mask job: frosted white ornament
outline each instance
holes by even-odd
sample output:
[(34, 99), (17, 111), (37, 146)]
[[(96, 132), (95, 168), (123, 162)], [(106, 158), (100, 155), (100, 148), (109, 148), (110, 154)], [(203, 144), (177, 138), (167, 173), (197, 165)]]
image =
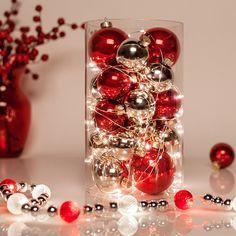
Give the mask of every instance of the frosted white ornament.
[(36, 199), (42, 194), (46, 194), (50, 197), (49, 198), (51, 197), (51, 192), (48, 186), (41, 184), (39, 185), (38, 185), (35, 187), (34, 188), (32, 192), (32, 196), (35, 200)]
[(125, 236), (129, 236), (133, 235), (137, 232), (138, 228), (138, 223), (136, 219), (132, 216), (122, 216), (117, 223), (119, 232), (123, 235)]
[(136, 213), (138, 209), (138, 202), (136, 198), (130, 195), (124, 195), (124, 196), (120, 198), (118, 202), (118, 206), (119, 212), (123, 215), (132, 215)]
[(24, 194), (20, 193), (16, 193), (12, 195), (11, 195), (7, 201), (7, 208), (11, 214), (17, 215), (22, 214), (22, 213), (21, 209), (22, 205), (28, 203), (28, 199)]

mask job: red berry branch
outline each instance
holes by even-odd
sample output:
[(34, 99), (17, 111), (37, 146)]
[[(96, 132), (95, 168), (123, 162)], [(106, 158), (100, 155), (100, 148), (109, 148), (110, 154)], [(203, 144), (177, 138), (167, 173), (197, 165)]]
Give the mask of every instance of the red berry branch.
[(80, 27), (75, 23), (70, 24), (66, 22), (65, 18), (60, 18), (57, 20), (57, 24), (48, 31), (45, 31), (42, 24), (42, 17), (41, 15), (43, 8), (40, 4), (35, 7), (35, 14), (33, 17), (33, 21), (35, 25), (34, 29), (32, 29), (28, 26), (18, 26), (16, 23), (16, 17), (18, 14), (20, 6), (20, 2), (17, 0), (11, 0), (11, 6), (9, 10), (4, 12), (4, 19), (0, 21), (0, 77), (6, 77), (11, 73), (13, 69), (21, 67), (25, 67), (25, 73), (31, 74), (33, 79), (38, 79), (39, 75), (33, 72), (29, 69), (28, 65), (38, 62), (46, 62), (49, 58), (49, 54), (40, 54), (38, 48), (39, 46), (66, 36), (66, 32), (63, 30), (66, 26), (74, 30)]

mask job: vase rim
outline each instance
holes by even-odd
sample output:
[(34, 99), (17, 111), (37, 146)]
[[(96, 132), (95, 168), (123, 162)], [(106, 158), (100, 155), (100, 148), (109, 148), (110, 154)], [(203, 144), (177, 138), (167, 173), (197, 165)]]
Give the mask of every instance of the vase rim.
[(99, 19), (94, 19), (88, 20), (84, 22), (85, 28), (87, 28), (89, 26), (97, 26), (97, 25), (105, 20), (112, 21), (123, 21), (140, 22), (153, 22), (166, 23), (173, 24), (172, 27), (174, 26), (183, 27), (184, 23), (180, 21), (171, 20), (155, 19), (148, 19), (140, 18), (134, 19), (136, 18), (107, 18), (101, 19), (101, 18)]

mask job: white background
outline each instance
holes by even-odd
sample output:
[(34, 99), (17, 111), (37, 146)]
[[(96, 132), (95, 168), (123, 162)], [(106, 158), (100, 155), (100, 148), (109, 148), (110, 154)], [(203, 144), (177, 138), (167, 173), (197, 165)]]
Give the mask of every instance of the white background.
[[(154, 0), (146, 1), (123, 0), (115, 1), (102, 0), (88, 1), (83, 0), (51, 1), (43, 0), (39, 1), (31, 0), (23, 0), (22, 9), (20, 15), (20, 21), (28, 25), (34, 13), (34, 5), (38, 3), (42, 4), (44, 8), (43, 15), (44, 26), (49, 29), (60, 16), (64, 16), (69, 21), (83, 22), (87, 20), (106, 17), (111, 18), (123, 18), (164, 19), (182, 21), (185, 27), (184, 42), (184, 78), (185, 112), (184, 117), (185, 137), (185, 158), (208, 158), (209, 149), (215, 143), (221, 141), (227, 142), (236, 148), (235, 129), (235, 88), (236, 84), (235, 71), (236, 38), (235, 15), (236, 4), (235, 0), (226, 0), (222, 1), (216, 0), (189, 0), (167, 1)], [(84, 75), (84, 35), (82, 29), (72, 33), (69, 29), (67, 38), (42, 47), (42, 52), (50, 53), (50, 62), (33, 66), (41, 75), (40, 80), (35, 82), (29, 78), (25, 78), (25, 90), (32, 102), (33, 114), (32, 126), (24, 156), (31, 158), (40, 155), (48, 154), (55, 158), (59, 155), (78, 156), (84, 159), (84, 86), (85, 82)], [(9, 0), (1, 0), (0, 7), (1, 13), (9, 4)]]

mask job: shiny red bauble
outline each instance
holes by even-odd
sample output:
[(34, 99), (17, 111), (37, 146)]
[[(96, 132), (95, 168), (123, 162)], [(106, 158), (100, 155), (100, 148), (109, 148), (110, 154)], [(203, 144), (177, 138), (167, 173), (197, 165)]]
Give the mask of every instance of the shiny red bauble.
[(92, 61), (94, 61), (99, 67), (103, 67), (107, 65), (115, 65), (116, 63), (116, 53), (118, 48), (123, 41), (128, 38), (128, 35), (120, 29), (112, 27), (108, 27), (110, 28), (103, 28), (99, 30), (93, 34), (89, 41), (88, 49), (89, 55)]
[(7, 185), (10, 190), (14, 192), (17, 192), (17, 185), (16, 181), (15, 181), (11, 179), (7, 179), (3, 180), (1, 183), (0, 181), (0, 186), (3, 185)]
[(192, 207), (193, 205), (193, 196), (189, 191), (185, 190), (181, 190), (177, 192), (174, 197), (174, 200), (176, 207), (182, 210), (186, 210)]
[(163, 28), (154, 28), (147, 30), (144, 34), (150, 37), (151, 42), (148, 48), (149, 48), (149, 62), (152, 63), (159, 63), (168, 58), (171, 62), (171, 64), (174, 64), (177, 60), (179, 56), (180, 52), (180, 44), (178, 39), (176, 35), (171, 31), (167, 29)]
[(103, 130), (109, 131), (113, 131), (124, 126), (127, 119), (127, 116), (122, 111), (118, 111), (118, 105), (115, 104), (111, 102), (104, 100), (99, 102), (98, 102), (95, 108), (95, 110), (94, 115), (93, 113), (95, 123), (97, 127)]
[(80, 214), (80, 210), (79, 205), (75, 202), (69, 201), (67, 201), (63, 203), (60, 207), (60, 217), (65, 221), (69, 223), (73, 222), (74, 221), (78, 218)]
[(97, 80), (97, 89), (98, 91), (104, 99), (113, 100), (114, 100), (118, 99), (124, 95), (130, 90), (131, 86), (131, 80), (129, 75), (120, 69), (115, 68), (113, 67), (114, 68), (109, 68), (101, 73), (98, 77)]
[(181, 106), (181, 98), (180, 96), (175, 90), (171, 89), (170, 90), (164, 91), (160, 93), (156, 94), (153, 94), (155, 99), (156, 105), (156, 109), (155, 113), (153, 117), (154, 120), (163, 119), (171, 119), (175, 117)]
[(162, 192), (166, 190), (172, 184), (174, 177), (175, 170), (175, 166), (170, 156), (165, 152), (159, 150), (153, 147), (150, 151), (146, 152), (145, 156), (140, 156), (134, 153), (131, 163), (131, 169), (134, 179), (136, 182), (136, 188), (145, 193), (154, 195)]
[(229, 145), (225, 143), (219, 143), (215, 145), (214, 145), (211, 150), (210, 153), (210, 158), (213, 165), (213, 167), (217, 168), (218, 169), (222, 169), (227, 167), (232, 164), (232, 163), (234, 160), (234, 156), (235, 156), (233, 148)]

